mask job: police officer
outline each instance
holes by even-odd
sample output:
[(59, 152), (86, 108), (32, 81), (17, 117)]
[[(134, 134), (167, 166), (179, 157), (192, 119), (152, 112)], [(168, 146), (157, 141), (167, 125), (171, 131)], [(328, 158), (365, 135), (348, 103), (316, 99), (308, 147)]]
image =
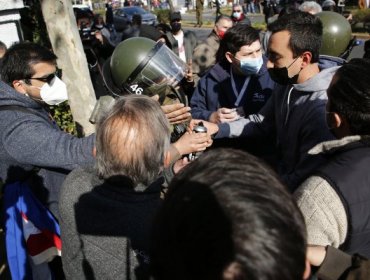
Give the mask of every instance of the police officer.
[(203, 11), (204, 0), (196, 0), (196, 18), (197, 22), (195, 26), (196, 27), (201, 27), (203, 23), (202, 17)]
[(323, 25), (323, 34), (322, 45), (320, 51), (320, 55), (327, 55), (336, 57), (340, 57), (346, 59), (350, 52), (356, 39), (352, 37), (352, 33), (351, 26), (345, 17), (335, 12), (329, 11), (323, 11), (323, 12), (316, 14), (320, 19)]
[[(179, 155), (184, 155), (189, 153), (203, 150), (213, 143), (207, 133), (186, 133), (187, 127), (190, 120), (189, 107), (187, 107), (187, 98), (183, 90), (183, 84), (186, 80), (188, 71), (187, 65), (163, 43), (140, 37), (130, 38), (120, 43), (116, 48), (111, 57), (103, 66), (103, 74), (106, 85), (112, 96), (117, 97), (127, 94), (143, 94), (158, 99), (172, 126), (171, 140)], [(93, 116), (97, 120), (97, 116)]]

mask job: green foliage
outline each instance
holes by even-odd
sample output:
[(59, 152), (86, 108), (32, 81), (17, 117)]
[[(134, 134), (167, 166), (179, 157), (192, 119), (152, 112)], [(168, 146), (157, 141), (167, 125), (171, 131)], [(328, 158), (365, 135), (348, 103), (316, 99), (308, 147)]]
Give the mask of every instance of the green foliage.
[(232, 13), (232, 7), (227, 5), (228, 6), (224, 6), (220, 8), (221, 13), (225, 15), (231, 15)]
[[(32, 5), (30, 5), (30, 10), (26, 12), (28, 12), (28, 16), (31, 20), (34, 26), (33, 25), (32, 36), (32, 41), (35, 43), (39, 44), (48, 48), (51, 48), (51, 45), (46, 26), (42, 13), (40, 1), (33, 1)], [(23, 24), (27, 26), (27, 23)]]
[(61, 129), (66, 132), (76, 136), (78, 136), (76, 125), (73, 119), (73, 118), (68, 101), (66, 101), (56, 106), (51, 106), (50, 109), (51, 114), (53, 118)]
[(253, 27), (258, 30), (266, 31), (267, 27), (265, 22), (255, 22), (257, 23), (252, 23), (252, 27)]
[(168, 9), (156, 9), (152, 12), (157, 15), (157, 19), (159, 23), (169, 23), (170, 21), (170, 10)]
[(352, 11), (353, 15), (353, 20), (356, 22), (370, 22), (370, 9), (357, 9), (359, 10), (354, 10)]
[(104, 18), (105, 18), (105, 13), (106, 13), (105, 9), (94, 9), (93, 11), (95, 15), (99, 14), (100, 15)]

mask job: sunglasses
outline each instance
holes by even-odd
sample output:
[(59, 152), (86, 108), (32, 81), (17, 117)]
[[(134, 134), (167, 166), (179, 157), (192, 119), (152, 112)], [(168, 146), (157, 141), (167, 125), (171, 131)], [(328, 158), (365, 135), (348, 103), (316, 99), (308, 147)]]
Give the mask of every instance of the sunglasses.
[(27, 78), (27, 80), (36, 80), (46, 83), (50, 84), (53, 80), (56, 77), (60, 78), (61, 76), (61, 69), (57, 69), (55, 72), (50, 74), (45, 77), (35, 77)]
[(235, 10), (232, 12), (241, 12), (241, 10)]

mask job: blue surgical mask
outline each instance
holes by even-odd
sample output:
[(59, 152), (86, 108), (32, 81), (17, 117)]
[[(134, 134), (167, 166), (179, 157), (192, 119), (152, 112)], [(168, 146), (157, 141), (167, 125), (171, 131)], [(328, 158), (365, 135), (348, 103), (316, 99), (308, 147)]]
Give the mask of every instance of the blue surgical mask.
[(263, 59), (261, 55), (260, 57), (256, 58), (249, 58), (241, 60), (239, 60), (240, 62), (240, 68), (242, 72), (246, 75), (253, 75), (258, 73), (261, 68), (263, 64)]

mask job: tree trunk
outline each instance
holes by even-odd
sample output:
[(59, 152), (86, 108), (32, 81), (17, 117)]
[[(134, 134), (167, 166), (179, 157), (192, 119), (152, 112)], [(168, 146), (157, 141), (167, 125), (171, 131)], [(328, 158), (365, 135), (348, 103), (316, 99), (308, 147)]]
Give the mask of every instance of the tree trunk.
[(95, 95), (89, 72), (86, 58), (77, 27), (75, 18), (73, 12), (71, 0), (41, 0), (41, 7), (54, 53), (58, 56), (58, 67), (62, 69), (63, 76), (62, 79), (67, 85), (70, 106), (74, 120), (78, 128), (81, 128), (84, 135), (88, 135), (94, 132), (95, 128), (88, 120), (96, 102)]
[(171, 13), (174, 12), (174, 8), (172, 0), (167, 0), (170, 8), (170, 11)]

